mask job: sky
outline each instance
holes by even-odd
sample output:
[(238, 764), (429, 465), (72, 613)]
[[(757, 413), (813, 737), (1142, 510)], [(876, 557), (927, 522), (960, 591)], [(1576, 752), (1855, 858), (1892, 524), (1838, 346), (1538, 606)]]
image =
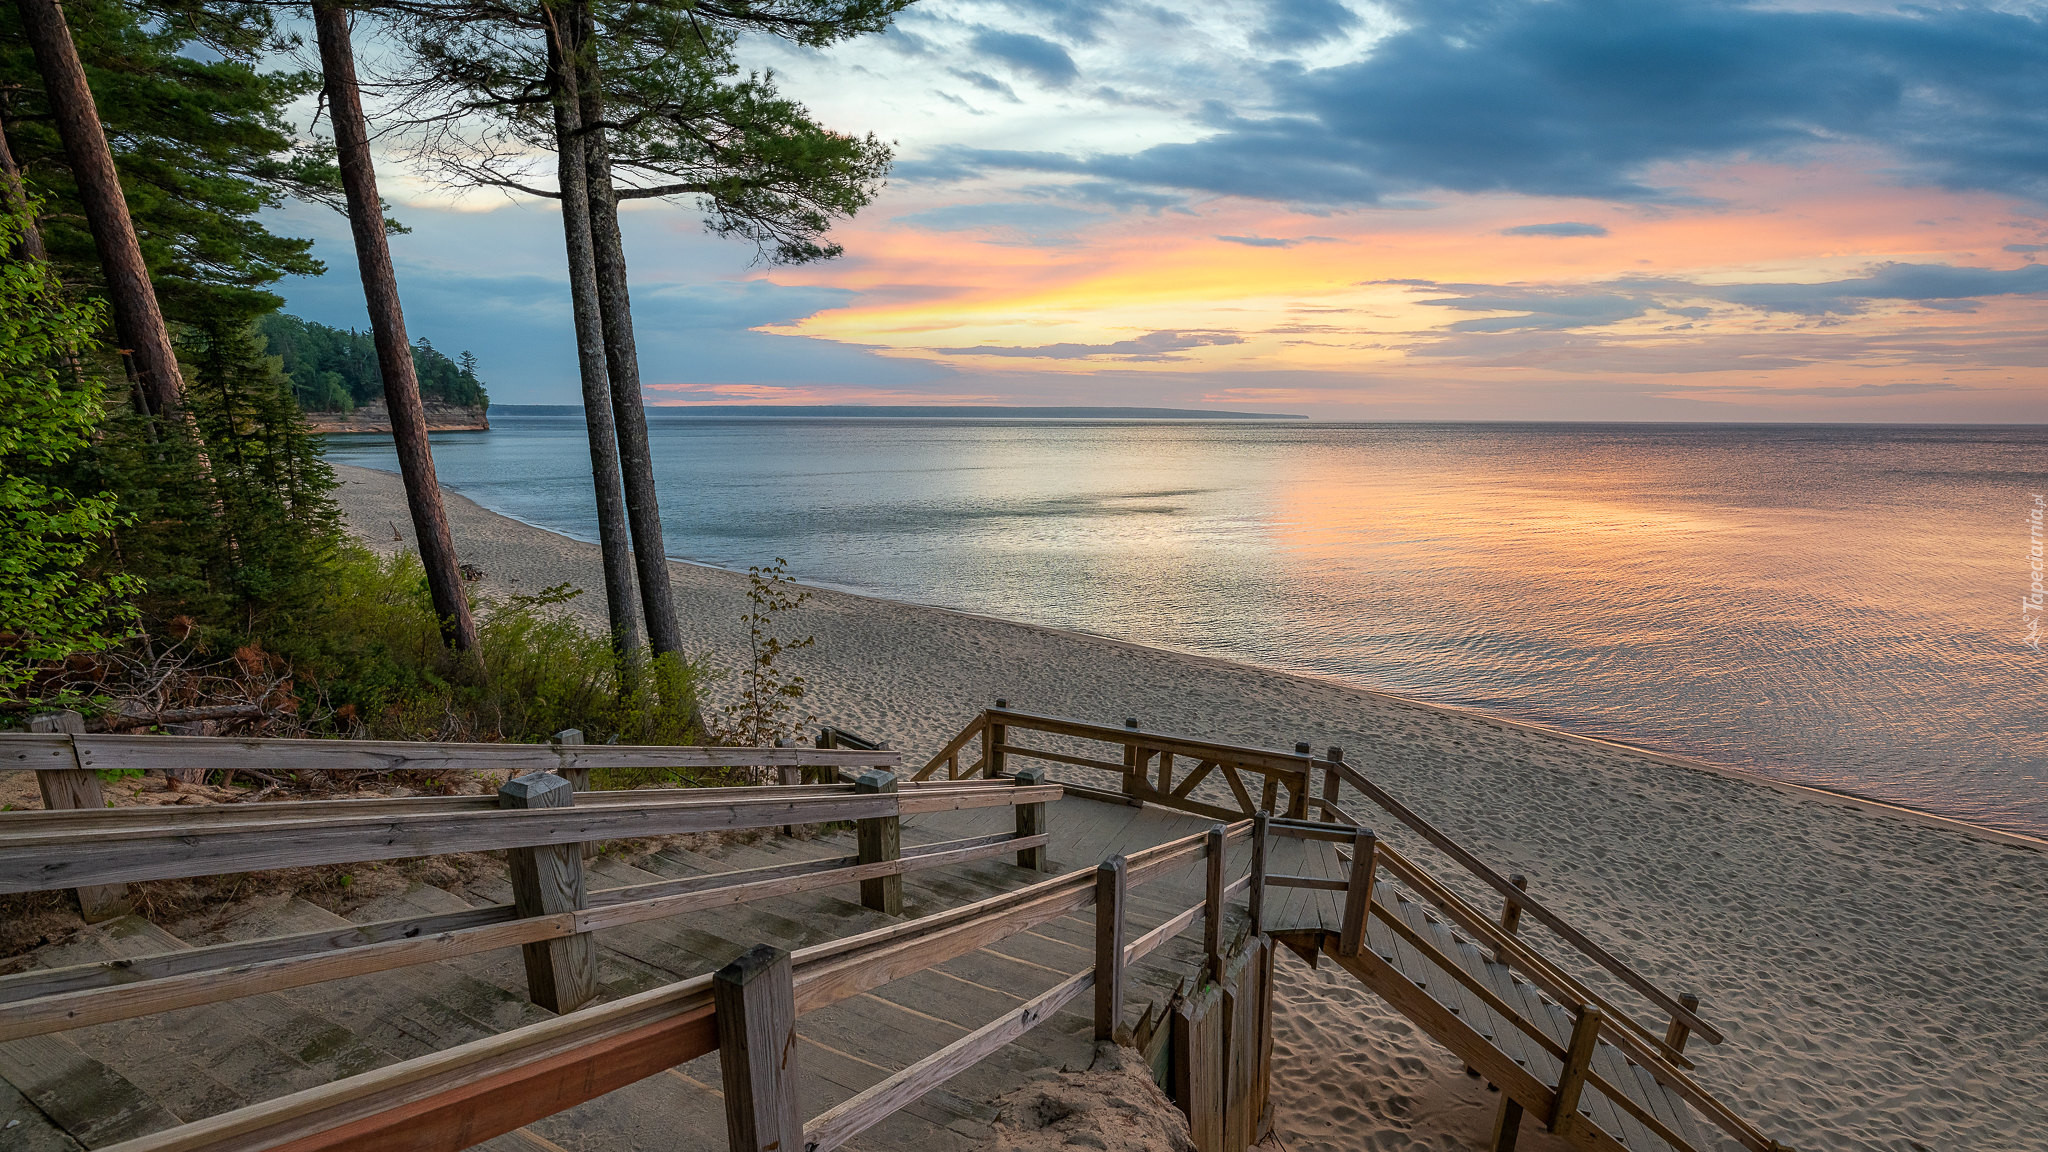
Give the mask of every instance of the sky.
[[(750, 40), (743, 63), (770, 70), (829, 127), (894, 140), (897, 161), (883, 194), (832, 234), (846, 255), (821, 265), (767, 267), (747, 243), (710, 236), (692, 205), (636, 202), (625, 215), (636, 324), (649, 403), (934, 403), (1155, 405), (1289, 412), (1334, 419), (2048, 422), (2048, 4), (1731, 3), (1714, 0), (1211, 0), (920, 0), (887, 32), (820, 51)], [(385, 194), (411, 232), (392, 241), (410, 329), (446, 351), (473, 350), (497, 403), (574, 403), (578, 395), (559, 219), (551, 202), (437, 188), (394, 153), (379, 159)], [(330, 273), (281, 285), (291, 311), (333, 325), (366, 323), (344, 220), (319, 208), (284, 208), (280, 228), (314, 238)]]

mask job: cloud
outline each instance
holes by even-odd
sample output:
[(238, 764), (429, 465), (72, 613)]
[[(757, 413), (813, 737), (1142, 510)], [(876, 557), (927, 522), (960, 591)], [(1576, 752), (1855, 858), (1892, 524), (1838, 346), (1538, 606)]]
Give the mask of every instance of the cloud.
[(1814, 316), (1855, 314), (1874, 301), (1907, 301), (1931, 307), (1962, 310), (1987, 297), (2048, 293), (2048, 266), (2031, 264), (2010, 270), (1923, 264), (1889, 263), (1878, 265), (1865, 277), (1810, 284), (1742, 284), (1714, 286), (1675, 282), (1674, 289), (1762, 310)]
[(1048, 87), (1064, 87), (1078, 78), (1079, 72), (1072, 58), (1060, 45), (1035, 35), (984, 29), (975, 34), (972, 44), (975, 51), (1002, 61), (1018, 71), (1033, 76)]
[(1099, 39), (1101, 25), (1122, 6), (1110, 0), (1005, 0), (1005, 7), (1034, 22), (1048, 23), (1062, 35), (1080, 43), (1092, 43)]
[(1510, 312), (1518, 314), (1458, 321), (1447, 326), (1446, 331), (1472, 333), (1570, 329), (1608, 325), (1643, 315), (1654, 306), (1654, 299), (1649, 293), (1565, 288), (1403, 282), (1419, 291), (1451, 293), (1446, 297), (1418, 301), (1425, 305), (1475, 312)]
[(1649, 182), (1656, 166), (1690, 161), (1793, 158), (1846, 143), (1888, 149), (1898, 177), (1955, 189), (1991, 190), (2048, 201), (2048, 21), (2033, 13), (1962, 4), (1887, 11), (1803, 10), (1726, 0), (1427, 0), (1395, 0), (1389, 10), (1404, 25), (1360, 59), (1328, 68), (1267, 67), (1268, 112), (1247, 116), (1250, 101), (1206, 107), (1207, 138), (1117, 154), (1052, 158), (1024, 153), (981, 153), (979, 163), (1072, 171), (1178, 188), (1307, 204), (1375, 203), (1391, 193), (1434, 189), (1643, 201), (1684, 201), (1682, 193)]
[(1078, 242), (1080, 230), (1109, 217), (1105, 214), (1054, 203), (1028, 202), (969, 203), (948, 204), (895, 217), (894, 222), (937, 232), (981, 232), (989, 242), (1039, 247), (1062, 247)]
[(1252, 36), (1252, 43), (1265, 47), (1287, 49), (1310, 47), (1341, 36), (1361, 22), (1356, 13), (1337, 0), (1269, 0), (1263, 5), (1266, 15), (1265, 25)]
[(1551, 223), (1522, 225), (1502, 229), (1500, 234), (1510, 236), (1537, 236), (1567, 238), (1588, 237), (1604, 237), (1610, 234), (1608, 229), (1598, 224), (1566, 221)]
[(1973, 311), (1987, 298), (2048, 293), (2048, 266), (2031, 264), (2008, 270), (1961, 266), (1888, 263), (1875, 266), (1864, 276), (1824, 282), (1708, 284), (1690, 280), (1631, 278), (1577, 286), (1438, 283), (1424, 280), (1387, 280), (1374, 283), (1408, 287), (1419, 294), (1434, 295), (1418, 303), (1461, 311), (1510, 313), (1453, 322), (1440, 331), (1464, 334), (1558, 331), (1603, 327), (1659, 310), (1687, 320), (1703, 320), (1712, 310), (1685, 301), (1709, 300), (1767, 312), (1816, 317), (1855, 315), (1879, 301), (1905, 302), (1945, 311)]
[(931, 350), (942, 354), (1056, 359), (1069, 360), (1101, 357), (1130, 361), (1160, 361), (1182, 359), (1172, 353), (1199, 347), (1238, 344), (1243, 342), (1242, 337), (1232, 333), (1156, 331), (1141, 337), (1105, 344), (1062, 343), (1028, 347), (983, 345), (973, 347), (937, 348)]
[(1216, 240), (1253, 247), (1266, 248), (1290, 248), (1309, 243), (1337, 243), (1337, 238), (1320, 236), (1308, 236), (1293, 238), (1284, 238), (1253, 236), (1217, 235)]

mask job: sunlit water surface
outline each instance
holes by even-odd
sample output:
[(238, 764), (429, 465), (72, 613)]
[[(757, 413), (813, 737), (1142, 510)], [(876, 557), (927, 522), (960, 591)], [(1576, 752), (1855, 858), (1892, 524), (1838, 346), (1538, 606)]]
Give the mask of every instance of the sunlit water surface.
[[(2020, 602), (2029, 582), (2027, 506), (2048, 487), (2048, 429), (1523, 425), (1398, 425), (655, 418), (651, 429), (670, 553), (734, 568), (782, 557), (806, 581), (1258, 663), (1672, 751), (2038, 835), (2048, 834), (2048, 661), (2028, 646)], [(503, 514), (587, 540), (596, 533), (581, 419), (495, 415), (492, 432), (435, 437), (442, 481)], [(330, 459), (395, 470), (388, 441), (335, 437)]]

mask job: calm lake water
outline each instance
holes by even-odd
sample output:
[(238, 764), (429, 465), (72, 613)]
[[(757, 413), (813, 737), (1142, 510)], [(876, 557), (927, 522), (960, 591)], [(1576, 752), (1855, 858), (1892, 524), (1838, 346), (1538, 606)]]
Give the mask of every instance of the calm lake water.
[[(2048, 429), (1656, 425), (1476, 425), (655, 418), (651, 429), (670, 553), (737, 569), (781, 556), (806, 581), (1232, 658), (1663, 749), (2037, 835), (2048, 835), (2048, 657), (2028, 646), (2022, 599), (2030, 584), (2027, 509), (2048, 487)], [(499, 416), (492, 432), (435, 437), (442, 481), (501, 513), (582, 539), (595, 538), (587, 449), (579, 418)], [(336, 436), (331, 460), (396, 470), (388, 443)]]

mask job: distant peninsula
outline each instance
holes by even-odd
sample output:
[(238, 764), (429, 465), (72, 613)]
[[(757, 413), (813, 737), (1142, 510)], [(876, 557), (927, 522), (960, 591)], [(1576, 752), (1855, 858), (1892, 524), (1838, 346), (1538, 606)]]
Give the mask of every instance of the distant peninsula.
[[(1307, 420), (1306, 415), (1257, 412), (1146, 407), (1075, 406), (884, 405), (693, 405), (649, 406), (645, 409), (650, 419), (722, 417), (843, 418), (1123, 419), (1171, 420)], [(498, 416), (581, 416), (582, 405), (512, 404), (494, 404), (490, 410)]]

